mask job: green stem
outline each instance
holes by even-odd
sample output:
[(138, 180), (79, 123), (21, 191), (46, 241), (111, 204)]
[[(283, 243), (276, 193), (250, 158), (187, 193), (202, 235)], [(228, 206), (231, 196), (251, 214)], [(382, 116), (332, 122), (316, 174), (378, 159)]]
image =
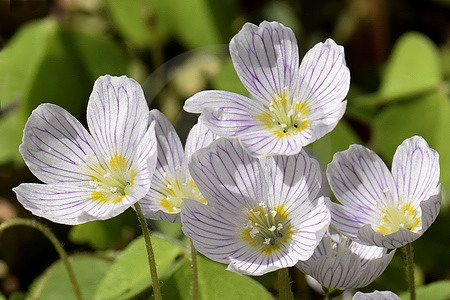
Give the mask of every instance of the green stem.
[(414, 268), (413, 255), (413, 248), (411, 242), (403, 247), (404, 255), (405, 253), (406, 267), (406, 273), (408, 285), (410, 296), (410, 300), (414, 300), (416, 299), (415, 290)]
[(154, 300), (162, 300), (159, 282), (158, 280), (156, 266), (155, 259), (151, 242), (150, 235), (150, 231), (147, 225), (146, 219), (138, 202), (136, 202), (134, 206), (136, 211), (137, 216), (139, 221), (144, 238), (146, 246), (151, 277), (152, 281), (154, 296)]
[(288, 268), (283, 268), (278, 271), (278, 278), (279, 296), (279, 300), (293, 300), (293, 293), (292, 295), (290, 280)]
[(31, 227), (41, 232), (53, 245), (55, 249), (58, 253), (68, 273), (69, 279), (71, 283), (75, 293), (77, 299), (82, 300), (83, 298), (79, 285), (71, 265), (68, 259), (67, 253), (65, 251), (63, 247), (55, 235), (51, 231), (48, 227), (34, 220), (22, 219), (11, 219), (4, 222), (0, 225), (0, 234), (6, 229), (10, 227), (19, 226), (26, 226)]
[(194, 300), (198, 300), (199, 298), (198, 279), (198, 272), (197, 255), (197, 251), (194, 246), (191, 239), (190, 243), (191, 253), (191, 257), (192, 277), (192, 299)]

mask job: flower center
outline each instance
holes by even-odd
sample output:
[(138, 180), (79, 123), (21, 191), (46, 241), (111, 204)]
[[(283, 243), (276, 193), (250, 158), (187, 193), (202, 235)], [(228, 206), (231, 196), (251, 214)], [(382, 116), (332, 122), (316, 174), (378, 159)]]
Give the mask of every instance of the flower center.
[(401, 228), (404, 228), (413, 232), (418, 232), (421, 223), (421, 219), (420, 212), (413, 206), (411, 202), (407, 202), (406, 204), (404, 203), (399, 204), (396, 206), (392, 204), (387, 205), (381, 209), (381, 216), (375, 230), (384, 234), (390, 234), (396, 232)]
[(116, 153), (105, 164), (98, 164), (91, 166), (89, 171), (91, 179), (89, 184), (94, 190), (91, 195), (92, 200), (97, 201), (107, 202), (111, 201), (115, 203), (120, 202), (123, 198), (129, 194), (135, 178), (137, 174), (135, 170), (129, 167), (128, 163), (124, 157)]
[(335, 235), (323, 237), (327, 243), (327, 254), (331, 256), (338, 256), (346, 254), (351, 252), (352, 249), (355, 249), (356, 246), (353, 241), (342, 235), (334, 234)]
[(309, 109), (305, 102), (301, 102), (298, 100), (289, 96), (287, 92), (285, 93), (276, 95), (272, 101), (269, 103), (268, 110), (270, 111), (259, 116), (259, 119), (268, 127), (273, 130), (278, 135), (295, 134), (309, 127), (306, 117), (309, 111)]
[(195, 200), (205, 204), (207, 201), (203, 196), (192, 178), (189, 177), (187, 180), (180, 179), (181, 175), (180, 168), (177, 168), (177, 173), (174, 178), (166, 173), (164, 177), (167, 181), (166, 185), (163, 192), (164, 196), (160, 201), (160, 205), (164, 208), (165, 212), (170, 213), (179, 213), (181, 205), (183, 198), (187, 198)]
[(246, 211), (246, 222), (243, 227), (243, 230), (241, 234), (242, 239), (251, 245), (251, 246), (259, 248), (260, 251), (264, 253), (270, 253), (278, 249), (289, 241), (293, 233), (292, 225), (288, 219), (286, 210), (281, 206), (269, 209), (262, 200), (257, 207), (250, 209)]

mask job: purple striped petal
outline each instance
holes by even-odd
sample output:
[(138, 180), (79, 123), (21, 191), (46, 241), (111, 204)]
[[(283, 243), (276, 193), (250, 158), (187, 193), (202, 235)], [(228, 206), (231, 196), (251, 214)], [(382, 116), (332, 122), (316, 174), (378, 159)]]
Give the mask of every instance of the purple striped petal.
[(96, 160), (96, 144), (90, 135), (82, 125), (72, 115), (62, 108), (52, 104), (41, 104), (32, 113), (27, 122), (24, 130), (23, 141), (19, 149), (23, 157), (25, 162), (33, 174), (42, 181), (48, 183), (68, 182), (76, 184), (82, 181), (89, 181), (90, 178), (86, 170), (87, 163), (86, 160), (91, 159)]
[(349, 208), (356, 210), (362, 215), (372, 216), (378, 212), (379, 206), (388, 203), (395, 203), (397, 199), (397, 190), (391, 174), (382, 160), (372, 151), (360, 145), (351, 145), (349, 149), (335, 154), (332, 161), (328, 166), (327, 171), (327, 175), (330, 186), (336, 197), (340, 202)]
[(320, 242), (329, 227), (331, 217), (329, 209), (329, 199), (322, 197), (314, 201), (306, 201), (301, 204), (297, 204), (295, 208), (293, 207), (290, 212), (292, 222), (296, 230), (292, 238), (293, 242), (292, 249), (296, 253), (298, 260), (308, 260), (313, 254), (316, 247)]
[(132, 194), (134, 198), (138, 199), (142, 199), (147, 193), (150, 187), (150, 182), (156, 167), (157, 161), (157, 143), (155, 133), (155, 124), (156, 123), (152, 122), (149, 127), (147, 131), (141, 138), (140, 144), (136, 150), (136, 157), (134, 163), (130, 166), (136, 169), (137, 174), (134, 180), (134, 184), (132, 188)]
[(210, 91), (203, 91), (198, 93), (187, 99), (184, 105), (184, 110), (193, 113), (202, 113), (199, 120), (204, 123), (209, 129), (219, 136), (230, 137), (237, 136), (245, 133), (252, 132), (265, 128), (262, 122), (257, 119), (257, 116), (262, 115), (266, 110), (261, 103), (244, 96), (235, 93), (223, 91)]
[(440, 210), (441, 200), (442, 197), (441, 192), (441, 188), (439, 184), (438, 190), (438, 194), (430, 197), (428, 200), (423, 201), (420, 203), (420, 207), (422, 212), (422, 228), (421, 230), (422, 234), (426, 231), (436, 218)]
[(369, 245), (373, 245), (390, 249), (398, 248), (403, 246), (415, 240), (421, 236), (421, 234), (413, 232), (409, 230), (402, 228), (395, 232), (391, 234), (385, 235), (379, 232), (376, 232), (373, 230), (371, 225), (365, 225), (359, 230), (358, 235), (358, 239), (361, 243)]
[(155, 129), (158, 148), (158, 153), (157, 168), (159, 172), (167, 172), (171, 174), (176, 174), (176, 168), (182, 168), (184, 157), (184, 150), (180, 139), (173, 126), (167, 118), (157, 109), (152, 109), (149, 116), (150, 121), (154, 120), (156, 122)]
[(346, 289), (362, 287), (370, 283), (383, 272), (391, 260), (395, 252), (394, 250), (390, 254), (386, 254), (387, 249), (373, 246), (365, 246), (349, 239), (342, 235), (334, 233), (332, 234), (328, 231), (315, 250), (311, 258), (306, 261), (299, 261), (296, 266), (306, 274), (310, 275), (317, 280), (322, 285), (328, 288), (335, 289)]
[(335, 125), (342, 115), (346, 107), (341, 104), (348, 92), (350, 84), (350, 72), (345, 63), (344, 48), (338, 45), (331, 39), (327, 39), (324, 43), (319, 43), (309, 50), (303, 59), (300, 66), (300, 76), (299, 88), (296, 96), (300, 99), (305, 99), (311, 112), (308, 118), (314, 123), (326, 125)]
[(237, 232), (238, 228), (235, 223), (236, 214), (229, 214), (218, 211), (214, 208), (189, 199), (185, 199), (182, 204), (181, 215), (182, 229), (185, 235), (191, 239), (195, 247), (198, 251), (214, 261), (225, 263), (229, 263), (229, 257), (239, 257), (247, 253), (248, 249), (239, 237), (240, 232)]
[(117, 153), (122, 156), (128, 161), (132, 160), (135, 150), (139, 143), (142, 136), (148, 128), (148, 107), (141, 86), (134, 80), (124, 76), (120, 77), (113, 77), (106, 75), (98, 78), (96, 81), (88, 103), (87, 112), (87, 118), (88, 126), (93, 137), (97, 142), (102, 153), (103, 157), (107, 158)]
[(331, 203), (331, 220), (332, 225), (336, 230), (354, 240), (358, 240), (357, 235), (362, 226), (372, 223), (372, 219), (368, 216), (361, 212), (351, 208), (335, 203)]
[(318, 281), (321, 285), (331, 289), (344, 289), (352, 285), (354, 281), (360, 274), (362, 270), (360, 263), (357, 256), (350, 253), (334, 256), (321, 256), (311, 264), (310, 275)]
[(275, 95), (282, 95), (294, 92), (298, 79), (298, 69), (299, 63), (297, 42), (294, 34), (291, 29), (277, 22), (269, 22), (263, 21), (259, 27), (249, 23), (246, 23), (241, 30), (230, 42), (230, 52), (235, 69), (242, 82), (252, 95), (261, 101), (265, 102), (269, 102), (273, 99)]
[(295, 254), (287, 252), (287, 249), (283, 249), (283, 253), (275, 253), (272, 255), (264, 255), (256, 251), (248, 253), (246, 256), (242, 256), (242, 258), (230, 257), (230, 263), (227, 269), (231, 271), (249, 275), (258, 276), (283, 268), (286, 268), (294, 265), (298, 260)]
[(198, 150), (192, 156), (189, 163), (189, 169), (192, 176), (202, 194), (208, 202), (208, 205), (213, 205), (232, 213), (245, 207), (251, 208), (262, 200), (266, 199), (265, 194), (267, 189), (259, 160), (247, 154), (242, 148), (237, 140), (231, 140), (220, 138), (212, 143), (209, 147)]
[(152, 220), (159, 220), (172, 223), (181, 223), (181, 213), (168, 213), (162, 210), (162, 208), (158, 201), (151, 201), (148, 199), (162, 199), (161, 194), (155, 191), (150, 190), (146, 197), (140, 200), (140, 204), (145, 217)]
[(131, 196), (127, 196), (119, 202), (91, 201), (92, 190), (87, 187), (78, 187), (73, 185), (61, 184), (57, 183), (53, 184), (46, 184), (24, 183), (13, 189), (16, 194), (19, 201), (26, 209), (31, 211), (35, 215), (46, 218), (54, 222), (63, 224), (72, 225), (81, 224), (89, 221), (109, 219), (123, 212), (138, 200)]
[(439, 159), (439, 155), (435, 150), (430, 148), (425, 140), (419, 136), (415, 136), (405, 140), (397, 149), (393, 159), (392, 170), (393, 176), (398, 188), (399, 196), (411, 201), (416, 205), (422, 201), (427, 199), (431, 196), (436, 195), (436, 191), (439, 181), (440, 172)]
[(251, 155), (261, 157), (261, 156), (282, 155), (290, 155), (297, 154), (305, 145), (309, 144), (309, 139), (311, 136), (311, 129), (306, 129), (300, 132), (301, 133), (282, 135), (277, 132), (278, 131), (263, 127), (256, 131), (246, 133), (238, 137), (241, 143), (241, 144)]
[(282, 204), (289, 210), (295, 205), (299, 205), (306, 201), (311, 201), (315, 199), (321, 187), (322, 180), (320, 166), (317, 160), (313, 159), (304, 150), (297, 154), (289, 156), (277, 156), (267, 157), (264, 162), (266, 178), (269, 187), (269, 203), (273, 206), (278, 206)]
[(185, 149), (185, 156), (187, 159), (191, 157), (194, 152), (211, 144), (215, 140), (219, 137), (209, 129), (199, 119), (199, 122), (193, 126), (188, 135), (186, 140)]
[(178, 186), (178, 182), (183, 183), (188, 179), (187, 166), (184, 160), (184, 151), (180, 140), (173, 126), (165, 116), (160, 111), (153, 109), (149, 115), (149, 120), (155, 122), (155, 130), (157, 142), (158, 153), (157, 157), (156, 168), (151, 179), (151, 187), (147, 194), (140, 201), (141, 207), (146, 218), (174, 222), (180, 222), (180, 215), (178, 211), (169, 211), (167, 206), (172, 204), (168, 200), (170, 196), (168, 188), (171, 184)]
[(351, 288), (360, 288), (366, 286), (372, 282), (382, 274), (391, 261), (395, 253), (395, 249), (389, 253), (379, 258), (368, 260), (366, 264), (363, 266), (364, 268), (359, 277), (352, 285)]

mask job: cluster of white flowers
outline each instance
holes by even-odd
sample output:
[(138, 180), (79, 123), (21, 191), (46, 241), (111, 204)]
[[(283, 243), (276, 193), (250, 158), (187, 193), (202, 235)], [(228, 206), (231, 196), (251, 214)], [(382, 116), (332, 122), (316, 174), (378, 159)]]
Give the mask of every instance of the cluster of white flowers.
[[(335, 154), (323, 177), (319, 162), (303, 148), (333, 130), (345, 112), (350, 80), (350, 74), (345, 62), (343, 47), (329, 39), (308, 51), (300, 63), (297, 42), (292, 30), (276, 22), (263, 22), (258, 26), (247, 23), (230, 42), (230, 52), (236, 71), (251, 97), (224, 91), (205, 91), (197, 93), (186, 101), (184, 108), (187, 112), (200, 113), (199, 121), (190, 132), (184, 149), (173, 127), (163, 114), (156, 110), (149, 111), (141, 88), (137, 82), (126, 77), (101, 76), (95, 83), (87, 108), (87, 121), (90, 133), (69, 113), (56, 105), (43, 104), (33, 111), (26, 125), (20, 150), (28, 167), (44, 184), (25, 183), (14, 189), (20, 202), (35, 214), (59, 223), (74, 224), (114, 217), (138, 201), (147, 218), (182, 223), (183, 232), (190, 238), (198, 251), (213, 260), (228, 264), (228, 270), (251, 275), (258, 275), (295, 265), (326, 288), (335, 289), (358, 288), (367, 285), (382, 273), (393, 257), (396, 248), (406, 245), (421, 236), (436, 218), (440, 207), (439, 163), (438, 153), (429, 147), (422, 137), (415, 136), (404, 141), (393, 156), (392, 173), (375, 153), (361, 145), (353, 145), (347, 150)], [(340, 204), (331, 202), (327, 196), (326, 179)]]

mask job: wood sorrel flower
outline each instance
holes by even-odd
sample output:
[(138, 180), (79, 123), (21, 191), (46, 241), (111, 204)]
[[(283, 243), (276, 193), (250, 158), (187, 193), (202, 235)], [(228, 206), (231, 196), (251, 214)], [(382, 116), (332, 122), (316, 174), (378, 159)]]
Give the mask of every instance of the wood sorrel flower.
[(158, 147), (158, 156), (156, 169), (153, 175), (150, 189), (147, 195), (139, 202), (146, 217), (152, 219), (158, 219), (171, 222), (180, 222), (180, 208), (184, 197), (206, 203), (205, 199), (200, 192), (190, 175), (187, 164), (190, 157), (195, 151), (208, 145), (218, 137), (199, 121), (191, 130), (187, 138), (185, 147), (187, 151), (184, 151), (180, 140), (174, 128), (167, 118), (157, 110), (155, 109), (150, 112), (150, 122), (155, 121), (155, 129)]
[(228, 264), (228, 270), (253, 275), (261, 275), (277, 269), (292, 266), (299, 260), (305, 260), (309, 258), (325, 232), (330, 222), (330, 215), (327, 205), (328, 199), (323, 197), (316, 199), (321, 185), (320, 167), (317, 161), (310, 158), (304, 151), (292, 156), (275, 156), (260, 160), (249, 155), (240, 145), (238, 141), (221, 138), (215, 141), (209, 147), (196, 151), (189, 162), (189, 169), (198, 187), (209, 204), (204, 205), (197, 201), (186, 199), (182, 202), (181, 217), (183, 231), (192, 241), (198, 251), (213, 260)]
[(335, 154), (332, 162), (328, 165), (327, 174), (330, 186), (336, 197), (343, 205), (332, 203), (332, 217), (335, 228), (345, 235), (364, 244), (390, 248), (398, 248), (413, 241), (422, 235), (436, 218), (440, 208), (441, 188), (439, 181), (440, 170), (438, 153), (429, 147), (423, 137), (415, 136), (404, 141), (397, 149), (392, 162), (392, 174), (382, 160), (372, 151), (360, 145), (353, 145), (347, 150)]
[(278, 155), (290, 155), (298, 153), (306, 145), (318, 139), (333, 129), (344, 113), (346, 106), (345, 98), (349, 88), (350, 74), (345, 62), (343, 48), (330, 39), (315, 45), (305, 56), (299, 68), (299, 59), (297, 42), (292, 30), (279, 23), (264, 21), (258, 26), (246, 22), (241, 31), (230, 41), (230, 52), (233, 63), (239, 77), (252, 96), (252, 99), (235, 93), (224, 91), (203, 91), (196, 94), (186, 101), (184, 108), (187, 112), (201, 113), (200, 117), (209, 128), (219, 136), (238, 138), (245, 150), (255, 156)]
[(395, 250), (387, 254), (387, 249), (380, 247), (363, 245), (349, 239), (345, 236), (340, 234), (327, 232), (324, 237), (315, 250), (311, 258), (305, 261), (298, 262), (296, 266), (306, 274), (311, 276), (319, 282), (324, 287), (331, 289), (339, 289), (341, 290), (364, 287), (380, 276), (390, 262), (395, 252)]
[(150, 179), (156, 165), (156, 139), (153, 125), (148, 123), (148, 107), (142, 89), (137, 82), (124, 76), (115, 78), (107, 75), (96, 79), (87, 107), (87, 121), (90, 133), (75, 118), (62, 108), (52, 104), (41, 104), (33, 111), (26, 124), (20, 151), (31, 172), (46, 184), (28, 183), (22, 184), (14, 189), (21, 204), (34, 214), (58, 223), (69, 224), (79, 224), (94, 220), (111, 218), (122, 212), (146, 195), (150, 187)]

